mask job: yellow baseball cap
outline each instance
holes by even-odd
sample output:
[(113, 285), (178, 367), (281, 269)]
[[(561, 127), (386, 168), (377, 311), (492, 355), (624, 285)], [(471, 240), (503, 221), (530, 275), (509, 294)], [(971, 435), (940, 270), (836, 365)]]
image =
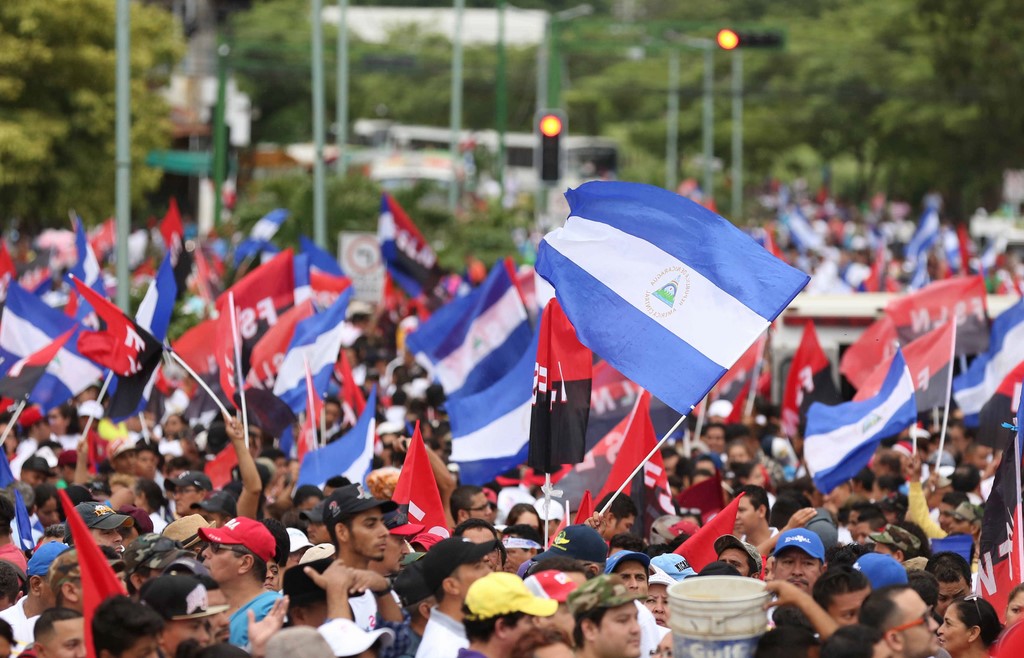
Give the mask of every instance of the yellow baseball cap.
[(467, 611), (466, 618), (472, 621), (486, 619), (518, 612), (537, 617), (548, 617), (556, 613), (559, 603), (552, 599), (544, 599), (533, 595), (521, 579), (510, 573), (496, 572), (479, 579), (470, 586), (465, 601)]

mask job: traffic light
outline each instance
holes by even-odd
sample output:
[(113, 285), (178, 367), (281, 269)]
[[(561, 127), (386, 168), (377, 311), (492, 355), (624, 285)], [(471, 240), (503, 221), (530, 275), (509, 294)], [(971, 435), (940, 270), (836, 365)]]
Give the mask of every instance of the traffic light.
[(722, 50), (733, 50), (739, 48), (781, 48), (784, 44), (785, 39), (783, 33), (778, 31), (741, 31), (726, 28), (718, 31), (716, 38), (716, 43)]
[(539, 153), (537, 165), (540, 182), (557, 183), (561, 178), (562, 161), (561, 152), (561, 140), (565, 130), (565, 114), (558, 110), (548, 110), (539, 112), (536, 124), (539, 135)]

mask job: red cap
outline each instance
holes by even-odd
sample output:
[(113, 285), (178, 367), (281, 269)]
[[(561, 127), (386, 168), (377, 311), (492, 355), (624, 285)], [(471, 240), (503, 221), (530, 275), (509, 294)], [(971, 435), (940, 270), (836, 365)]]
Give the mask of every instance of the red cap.
[(406, 524), (398, 526), (389, 530), (389, 534), (402, 537), (412, 537), (421, 534), (425, 528), (425, 526), (421, 524), (411, 523), (406, 523)]
[(18, 420), (19, 425), (24, 429), (30, 428), (37, 423), (45, 420), (45, 417), (37, 406), (33, 406), (31, 407), (27, 407), (21, 414)]
[(274, 557), (276, 549), (276, 542), (272, 534), (262, 523), (246, 517), (237, 517), (227, 522), (223, 527), (215, 528), (200, 528), (198, 532), (203, 540), (212, 543), (243, 546), (258, 557), (267, 562), (271, 561)]
[(432, 547), (444, 538), (430, 532), (426, 532), (417, 535), (408, 541), (413, 545), (420, 545), (425, 551), (429, 551)]
[(64, 450), (59, 453), (57, 464), (59, 466), (76, 466), (78, 458), (76, 450)]
[(567, 576), (564, 572), (553, 570), (546, 570), (525, 578), (524, 583), (529, 590), (536, 596), (554, 600), (562, 603), (566, 602), (568, 595), (578, 587), (577, 583)]
[(689, 520), (682, 520), (672, 526), (669, 530), (673, 535), (677, 536), (684, 533), (692, 537), (701, 527), (694, 522)]

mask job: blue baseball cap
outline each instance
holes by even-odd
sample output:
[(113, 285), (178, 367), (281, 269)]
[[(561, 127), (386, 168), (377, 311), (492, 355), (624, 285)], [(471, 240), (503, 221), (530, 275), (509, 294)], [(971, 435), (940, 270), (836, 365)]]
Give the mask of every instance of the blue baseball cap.
[(604, 564), (608, 558), (608, 545), (597, 531), (585, 525), (572, 525), (566, 527), (554, 540), (550, 548), (534, 558), (535, 563), (553, 557), (566, 557), (587, 562)]
[(46, 576), (50, 566), (57, 556), (70, 549), (70, 546), (59, 542), (48, 542), (39, 547), (33, 554), (27, 565), (27, 576)]
[(696, 575), (695, 571), (683, 556), (673, 553), (666, 553), (653, 558), (650, 563), (662, 571), (667, 575), (676, 581), (681, 581), (688, 577)]
[(797, 528), (782, 533), (778, 536), (775, 548), (772, 554), (774, 556), (778, 556), (780, 552), (789, 548), (796, 548), (801, 550), (813, 558), (824, 562), (825, 550), (823, 544), (820, 538), (816, 533), (804, 528)]
[(868, 553), (861, 556), (854, 564), (853, 568), (863, 573), (869, 581), (873, 590), (896, 584), (908, 584), (907, 570), (897, 561), (889, 555), (878, 553)]
[(633, 561), (641, 563), (645, 570), (649, 569), (651, 558), (643, 553), (631, 551), (620, 551), (608, 557), (605, 565), (604, 574), (612, 574), (618, 565), (624, 562)]

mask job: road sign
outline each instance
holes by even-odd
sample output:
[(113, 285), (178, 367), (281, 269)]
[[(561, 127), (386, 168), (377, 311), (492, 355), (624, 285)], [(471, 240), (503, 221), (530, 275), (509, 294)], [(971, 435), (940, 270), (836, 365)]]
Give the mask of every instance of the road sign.
[(339, 233), (339, 262), (346, 275), (353, 280), (353, 299), (376, 304), (381, 302), (384, 286), (385, 270), (377, 235), (371, 232), (350, 232), (344, 231)]

